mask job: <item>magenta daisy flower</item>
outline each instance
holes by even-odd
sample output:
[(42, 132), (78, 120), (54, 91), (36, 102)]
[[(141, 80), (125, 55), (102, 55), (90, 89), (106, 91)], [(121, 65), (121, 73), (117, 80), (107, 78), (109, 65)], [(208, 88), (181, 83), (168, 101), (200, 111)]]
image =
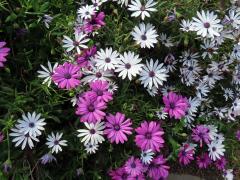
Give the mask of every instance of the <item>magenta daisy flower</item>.
[(168, 177), (169, 173), (169, 171), (170, 167), (166, 165), (166, 159), (162, 156), (164, 155), (160, 155), (153, 159), (153, 160), (149, 166), (148, 172), (148, 176), (153, 179), (162, 179), (160, 178), (164, 179)]
[(125, 167), (125, 171), (132, 176), (135, 177), (141, 174), (143, 170), (143, 166), (140, 160), (141, 159), (136, 158), (136, 160), (133, 156), (131, 157), (127, 160), (127, 161), (124, 166)]
[(97, 80), (95, 81), (94, 81), (90, 83), (91, 91), (89, 91), (84, 95), (87, 96), (88, 96), (94, 99), (96, 99), (100, 101), (108, 102), (113, 99), (112, 96), (112, 92), (111, 94), (108, 90), (109, 85), (107, 81)]
[(228, 161), (224, 158), (226, 157), (222, 157), (219, 159), (214, 163), (217, 169), (221, 171), (225, 169), (227, 162)]
[(54, 73), (52, 76), (53, 81), (57, 84), (59, 88), (65, 89), (71, 89), (77, 87), (80, 83), (80, 82), (79, 78), (81, 77), (80, 68), (79, 66), (72, 64), (68, 62), (66, 62), (62, 65), (59, 65), (58, 67), (54, 69)]
[(6, 62), (6, 56), (9, 54), (10, 48), (4, 47), (6, 44), (6, 42), (2, 41), (0, 41), (0, 67), (4, 67), (4, 63)]
[(211, 139), (209, 133), (209, 128), (204, 125), (198, 125), (193, 129), (192, 130), (192, 139), (196, 142), (200, 142), (200, 147), (202, 147), (202, 143), (205, 142), (207, 144), (209, 144)]
[(100, 13), (93, 15), (91, 19), (87, 19), (84, 23), (85, 23), (83, 27), (84, 31), (88, 33), (90, 33), (101, 28), (101, 27), (105, 25), (105, 24), (104, 20), (105, 16), (104, 12), (100, 12)]
[(81, 122), (83, 122), (94, 123), (94, 124), (98, 121), (102, 120), (105, 116), (105, 112), (102, 111), (105, 110), (107, 107), (105, 102), (97, 100), (91, 98), (87, 96), (83, 96), (85, 97), (80, 97), (77, 103), (77, 109), (76, 114), (81, 116), (80, 118)]
[(173, 92), (169, 92), (166, 96), (163, 96), (163, 101), (165, 105), (164, 112), (167, 112), (171, 118), (174, 117), (176, 119), (181, 119), (185, 114), (188, 108), (188, 102), (187, 98), (182, 97), (181, 95), (177, 95), (177, 94)]
[(115, 170), (111, 170), (109, 173), (109, 176), (110, 174), (112, 180), (136, 180), (136, 178), (132, 176), (128, 173), (126, 172), (125, 167), (121, 167)]
[(208, 154), (209, 153), (206, 153), (202, 154), (203, 155), (197, 157), (197, 164), (200, 169), (206, 169), (211, 163), (212, 162)]
[(146, 121), (145, 121), (135, 130), (137, 133), (137, 134), (135, 138), (136, 145), (142, 149), (143, 150), (147, 150), (152, 149), (152, 151), (159, 152), (161, 147), (163, 147), (164, 140), (162, 137), (162, 136), (164, 133), (162, 129), (159, 124), (153, 121), (150, 121), (149, 123)]
[(90, 58), (96, 54), (97, 50), (96, 46), (92, 46), (92, 47), (86, 50), (85, 49), (81, 55), (77, 55), (76, 57), (76, 61), (79, 66), (79, 67), (83, 68), (81, 67), (88, 67), (89, 65)]
[(125, 119), (125, 115), (121, 113), (117, 112), (115, 116), (111, 114), (107, 116), (106, 117), (107, 122), (105, 123), (106, 127), (104, 131), (105, 134), (107, 134), (107, 136), (111, 143), (115, 142), (117, 145), (119, 142), (123, 144), (126, 140), (127, 142), (127, 136), (125, 135), (129, 135), (132, 134), (132, 126), (131, 128), (132, 123), (130, 119)]
[(195, 152), (195, 149), (189, 144), (186, 143), (180, 148), (178, 156), (179, 160), (179, 163), (183, 165), (186, 165), (190, 163), (194, 158), (193, 156)]

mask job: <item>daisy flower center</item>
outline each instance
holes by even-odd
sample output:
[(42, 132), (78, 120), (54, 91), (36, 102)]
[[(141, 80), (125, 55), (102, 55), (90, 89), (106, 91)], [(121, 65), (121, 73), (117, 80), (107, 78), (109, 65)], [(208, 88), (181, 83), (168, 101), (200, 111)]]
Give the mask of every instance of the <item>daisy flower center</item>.
[(87, 11), (86, 10), (85, 15), (89, 15), (91, 13)]
[(29, 125), (30, 128), (32, 128), (36, 125), (32, 122), (30, 122)]
[(131, 64), (127, 63), (126, 65), (125, 63), (125, 68), (128, 69), (132, 68), (131, 67)]
[(64, 76), (65, 79), (71, 79), (71, 74), (69, 73), (65, 73)]
[(155, 72), (151, 71), (149, 73), (149, 77), (154, 77), (155, 76)]
[(207, 51), (207, 52), (212, 53), (213, 51), (213, 49), (212, 48), (208, 48)]
[(175, 108), (175, 105), (172, 101), (170, 104), (170, 108), (173, 109)]
[(24, 135), (24, 136), (28, 138), (29, 137), (30, 137), (28, 133)]
[(212, 151), (215, 152), (216, 151), (216, 147), (212, 147)]
[(209, 22), (205, 22), (204, 25), (205, 28), (210, 28), (210, 23)]
[(95, 134), (96, 133), (95, 129), (90, 129), (90, 134)]
[(140, 9), (141, 11), (145, 11), (146, 9), (144, 5), (142, 5)]
[(147, 40), (147, 38), (145, 34), (143, 34), (142, 36), (141, 34), (141, 38), (143, 41)]
[(78, 46), (79, 44), (79, 42), (78, 41), (74, 41), (73, 44), (74, 46)]
[(130, 164), (131, 168), (136, 168), (136, 164), (133, 162), (132, 164), (131, 162), (131, 166)]
[(189, 56), (188, 55), (187, 60), (191, 60), (191, 56)]
[(149, 132), (148, 131), (145, 135), (146, 140), (147, 139), (151, 139), (152, 138), (152, 134)]
[(106, 63), (110, 63), (111, 61), (111, 60), (108, 56), (105, 60)]
[(58, 139), (57, 141), (56, 139), (54, 142), (54, 145), (58, 145), (59, 143)]
[(93, 112), (95, 109), (94, 105), (89, 105), (87, 109), (88, 109), (89, 112)]
[(97, 79), (98, 78), (102, 77), (102, 73), (98, 72), (96, 74)]
[(99, 90), (97, 90), (96, 93), (98, 96), (102, 96), (103, 95), (103, 91)]
[(191, 65), (188, 69), (189, 71), (193, 71), (193, 67)]
[(114, 125), (114, 130), (119, 131), (120, 130), (120, 126), (117, 124)]

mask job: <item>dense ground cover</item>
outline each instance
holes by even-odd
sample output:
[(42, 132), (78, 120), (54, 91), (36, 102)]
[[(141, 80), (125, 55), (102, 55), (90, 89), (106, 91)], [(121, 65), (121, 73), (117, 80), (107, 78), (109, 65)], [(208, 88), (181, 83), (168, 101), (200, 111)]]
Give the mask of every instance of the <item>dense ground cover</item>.
[(169, 172), (185, 172), (209, 178), (239, 179), (240, 159), (240, 127), (239, 123), (240, 107), (240, 48), (239, 41), (240, 13), (238, 1), (177, 0), (143, 1), (152, 4), (152, 9), (140, 5), (140, 12), (133, 14), (139, 8), (134, 1), (100, 1), (48, 0), (1, 0), (0, 5), (0, 112), (0, 143), (2, 171), (0, 173), (0, 179), (122, 179), (124, 174), (130, 179), (166, 179)]

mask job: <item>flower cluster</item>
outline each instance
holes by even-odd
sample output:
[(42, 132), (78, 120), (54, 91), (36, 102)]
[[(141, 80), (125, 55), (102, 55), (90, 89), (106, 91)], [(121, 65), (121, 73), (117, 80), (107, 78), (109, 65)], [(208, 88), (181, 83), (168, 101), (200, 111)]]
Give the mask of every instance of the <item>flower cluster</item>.
[[(117, 9), (103, 11), (107, 3), (114, 7), (116, 3), (103, 0), (93, 0), (88, 5), (84, 1), (76, 12), (77, 17), (69, 34), (63, 35), (61, 43), (63, 54), (62, 59), (56, 63), (47, 62), (47, 67), (41, 64), (41, 68), (38, 72), (38, 77), (42, 79), (42, 84), (47, 84), (46, 88), (58, 88), (66, 99), (72, 102), (75, 118), (80, 118), (73, 126), (76, 130), (78, 139), (87, 155), (95, 154), (103, 143), (110, 143), (113, 149), (117, 146), (128, 146), (131, 142), (136, 151), (132, 150), (126, 157), (121, 167), (117, 167), (115, 161), (110, 168), (109, 175), (113, 180), (128, 179), (167, 179), (170, 169), (170, 162), (178, 159), (179, 164), (184, 167), (192, 163), (202, 170), (212, 166), (221, 172), (224, 178), (229, 180), (233, 179), (233, 170), (227, 168), (232, 164), (228, 162), (227, 136), (223, 134), (229, 132), (227, 127), (239, 127), (237, 120), (240, 115), (240, 45), (239, 41), (240, 29), (240, 9), (233, 1), (230, 8), (226, 10), (225, 14), (212, 10), (202, 10), (195, 12), (195, 17), (185, 18), (178, 13), (176, 9), (170, 10), (161, 25), (157, 20), (150, 20), (153, 14), (158, 15), (160, 5), (158, 1), (150, 0), (141, 1), (115, 0), (122, 6), (120, 16)], [(31, 150), (44, 134), (46, 123), (39, 113), (34, 112), (21, 115), (22, 119), (18, 119), (10, 135), (16, 146), (21, 146), (22, 150), (29, 146)], [(62, 139), (63, 132), (51, 132), (46, 138), (46, 144), (50, 150), (39, 159), (43, 165), (58, 160), (52, 155), (59, 153), (69, 142)], [(0, 42), (0, 67), (3, 67), (10, 49), (5, 47), (6, 42)], [(107, 33), (117, 31), (116, 36), (120, 34), (116, 39), (116, 44), (109, 39), (105, 42), (101, 42), (102, 37), (112, 35)], [(49, 15), (44, 15), (43, 22), (48, 30), (54, 18)], [(240, 129), (234, 135), (236, 140), (240, 141)], [(165, 26), (173, 27), (174, 32), (164, 30)], [(124, 19), (120, 24), (118, 19), (113, 21), (115, 15)], [(119, 27), (111, 27), (111, 20)], [(0, 143), (5, 138), (0, 132)], [(124, 27), (125, 19), (129, 24)], [(118, 33), (123, 30), (129, 32)], [(117, 102), (121, 104), (121, 107), (117, 106)], [(113, 150), (109, 148), (108, 153)]]

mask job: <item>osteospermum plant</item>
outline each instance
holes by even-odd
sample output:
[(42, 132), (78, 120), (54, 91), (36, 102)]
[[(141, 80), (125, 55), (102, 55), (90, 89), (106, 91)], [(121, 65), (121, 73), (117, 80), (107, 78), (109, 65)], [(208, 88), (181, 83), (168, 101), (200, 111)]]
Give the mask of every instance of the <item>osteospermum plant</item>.
[[(18, 3), (11, 1), (2, 4), (4, 21), (2, 31), (4, 35), (0, 42), (0, 141), (2, 153), (0, 160), (3, 164), (4, 175), (0, 174), (0, 179), (4, 176), (8, 178), (25, 179), (45, 178), (58, 179), (102, 179), (109, 178), (114, 180), (127, 179), (167, 179), (170, 173), (194, 171), (196, 175), (218, 179), (232, 180), (234, 176), (238, 179), (238, 171), (240, 167), (239, 151), (240, 129), (239, 121), (240, 111), (240, 53), (239, 34), (240, 22), (239, 3), (234, 0), (228, 3), (224, 1), (211, 1), (135, 0), (131, 1), (125, 0), (91, 0), (86, 2), (64, 1), (38, 2)], [(212, 170), (210, 175), (206, 168)], [(14, 15), (8, 13), (14, 11)]]

